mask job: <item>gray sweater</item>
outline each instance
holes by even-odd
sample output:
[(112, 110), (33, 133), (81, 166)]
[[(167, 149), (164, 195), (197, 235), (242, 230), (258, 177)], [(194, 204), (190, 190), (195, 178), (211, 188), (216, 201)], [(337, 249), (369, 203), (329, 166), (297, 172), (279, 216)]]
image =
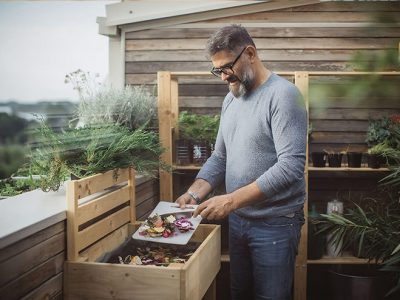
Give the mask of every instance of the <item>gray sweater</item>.
[(225, 179), (227, 194), (232, 192), (255, 181), (260, 189), (266, 195), (264, 199), (252, 205), (241, 208), (235, 211), (240, 216), (251, 218), (260, 218), (287, 215), (302, 209), (305, 198), (305, 186), (304, 171), (306, 146), (307, 124), (306, 110), (300, 93), (295, 85), (277, 75), (272, 73), (268, 80), (256, 89), (244, 97), (236, 98), (229, 92), (225, 98), (222, 107), (220, 126), (214, 152), (201, 169), (196, 177), (206, 180), (214, 188)]

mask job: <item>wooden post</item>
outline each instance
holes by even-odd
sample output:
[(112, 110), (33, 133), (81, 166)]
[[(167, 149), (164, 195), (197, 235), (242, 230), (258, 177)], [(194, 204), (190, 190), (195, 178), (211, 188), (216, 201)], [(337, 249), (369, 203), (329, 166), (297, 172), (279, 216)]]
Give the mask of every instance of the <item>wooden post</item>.
[[(171, 76), (170, 72), (166, 72), (158, 72), (158, 108), (159, 130), (160, 140), (163, 146), (166, 150), (161, 156), (161, 160), (170, 165), (172, 165), (172, 150), (171, 113)], [(173, 201), (172, 188), (172, 183), (173, 181), (172, 174), (164, 171), (160, 169), (160, 200), (165, 201)]]
[[(296, 261), (295, 267), (294, 286), (294, 300), (306, 300), (307, 296), (307, 251), (308, 229), (307, 225), (308, 205), (308, 136), (307, 138), (307, 143), (305, 168), (304, 172), (306, 184), (306, 196), (304, 206), (305, 223), (302, 228), (301, 233), (301, 237), (299, 245), (298, 254)], [(307, 72), (295, 72), (295, 84), (298, 88), (302, 94), (305, 102), (307, 113), (307, 125), (309, 122), (309, 101), (308, 97), (309, 87), (309, 77)], [(307, 127), (308, 130), (308, 124)]]
[(78, 202), (77, 202), (75, 193), (76, 191), (75, 184), (77, 183), (74, 181), (68, 181), (67, 184), (67, 190), (66, 194), (67, 200), (67, 241), (68, 239), (67, 248), (67, 259), (71, 261), (76, 261), (78, 258), (78, 251), (76, 243), (76, 238), (78, 234), (78, 225), (76, 221), (76, 214), (78, 206)]

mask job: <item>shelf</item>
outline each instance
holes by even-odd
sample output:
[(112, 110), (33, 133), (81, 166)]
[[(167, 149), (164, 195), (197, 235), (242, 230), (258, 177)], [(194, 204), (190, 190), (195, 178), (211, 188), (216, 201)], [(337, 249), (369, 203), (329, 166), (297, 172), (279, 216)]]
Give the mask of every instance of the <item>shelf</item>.
[(389, 170), (388, 168), (384, 168), (374, 169), (366, 167), (356, 168), (342, 167), (338, 168), (328, 167), (313, 167), (312, 166), (308, 167), (308, 169), (309, 172), (371, 172), (375, 173), (384, 172), (388, 172)]
[(368, 259), (358, 258), (353, 256), (349, 256), (333, 257), (324, 256), (320, 259), (314, 260), (307, 260), (307, 264), (366, 264), (368, 263)]
[(173, 169), (176, 170), (180, 170), (193, 171), (200, 170), (201, 168), (201, 166), (195, 165), (173, 165)]
[(221, 262), (230, 262), (230, 259), (229, 254), (226, 254), (222, 253), (221, 256)]

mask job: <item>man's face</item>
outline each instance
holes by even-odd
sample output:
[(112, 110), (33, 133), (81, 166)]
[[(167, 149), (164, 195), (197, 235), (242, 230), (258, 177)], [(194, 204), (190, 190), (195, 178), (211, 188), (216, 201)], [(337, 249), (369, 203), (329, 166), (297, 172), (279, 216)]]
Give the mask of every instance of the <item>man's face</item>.
[[(254, 72), (246, 58), (242, 56), (237, 61), (232, 68), (225, 73), (221, 73), (221, 79), (229, 84), (229, 89), (235, 97), (239, 97), (244, 96), (247, 92), (251, 90), (254, 85), (255, 79)], [(237, 54), (231, 53), (227, 51), (221, 51), (214, 54), (211, 58), (212, 62), (215, 68), (222, 68), (232, 63), (237, 58)]]

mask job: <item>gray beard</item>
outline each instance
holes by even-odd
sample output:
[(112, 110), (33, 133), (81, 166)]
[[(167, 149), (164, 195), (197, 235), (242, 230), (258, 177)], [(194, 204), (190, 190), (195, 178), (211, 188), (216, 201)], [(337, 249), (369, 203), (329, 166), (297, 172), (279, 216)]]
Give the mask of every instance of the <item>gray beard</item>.
[(233, 89), (229, 84), (229, 89), (232, 94), (237, 98), (245, 96), (251, 89), (254, 85), (255, 77), (252, 69), (250, 68), (246, 68), (243, 73), (242, 80), (240, 80), (239, 88), (237, 90)]

